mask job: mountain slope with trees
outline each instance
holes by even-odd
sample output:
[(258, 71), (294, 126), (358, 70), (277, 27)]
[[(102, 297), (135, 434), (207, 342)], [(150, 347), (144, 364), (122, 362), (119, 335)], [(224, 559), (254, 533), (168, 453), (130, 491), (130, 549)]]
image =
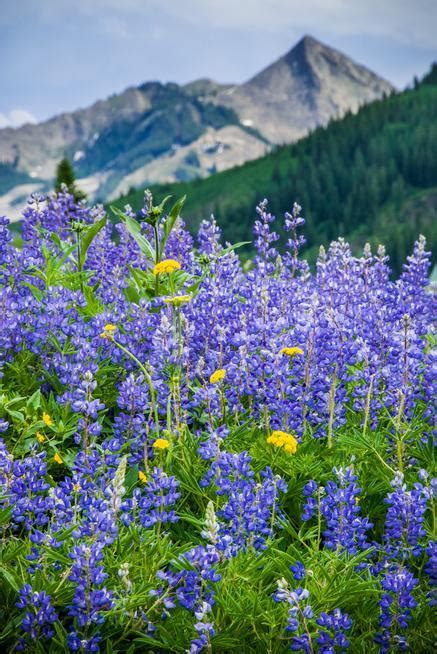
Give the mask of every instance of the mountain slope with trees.
[[(270, 210), (279, 217), (295, 200), (302, 205), (307, 223), (306, 228), (310, 258), (314, 258), (316, 247), (340, 236), (347, 237), (358, 249), (367, 240), (374, 244), (385, 243), (395, 269), (399, 268), (419, 232), (427, 236), (429, 246), (436, 248), (437, 186), (437, 66), (435, 63), (429, 74), (413, 88), (366, 105), (355, 115), (350, 114), (314, 131), (307, 137), (294, 144), (282, 147), (262, 158), (205, 179), (187, 183), (155, 186), (151, 190), (158, 196), (171, 193), (177, 196), (188, 194), (185, 217), (189, 226), (194, 227), (213, 212), (223, 230), (224, 238), (235, 241), (250, 239), (255, 204), (264, 197), (268, 198)], [(128, 203), (138, 210), (142, 203), (142, 191), (138, 190), (121, 198), (115, 203), (119, 208)]]

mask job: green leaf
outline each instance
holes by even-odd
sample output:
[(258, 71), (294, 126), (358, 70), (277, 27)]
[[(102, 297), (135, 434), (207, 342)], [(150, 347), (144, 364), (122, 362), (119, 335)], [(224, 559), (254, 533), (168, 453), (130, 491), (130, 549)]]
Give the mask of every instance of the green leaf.
[(135, 240), (143, 253), (151, 262), (155, 262), (155, 253), (151, 244), (145, 236), (141, 232), (141, 227), (139, 223), (131, 217), (126, 215), (115, 207), (111, 206), (112, 211), (124, 222), (128, 231)]
[(84, 263), (88, 249), (94, 239), (101, 230), (106, 224), (107, 220), (106, 214), (101, 220), (88, 227), (81, 237), (80, 243), (81, 255), (81, 260), (82, 264)]
[(136, 484), (138, 480), (138, 465), (133, 465), (135, 466), (130, 467), (127, 472), (125, 478), (125, 480), (124, 484), (127, 490), (130, 491)]
[(221, 257), (227, 254), (232, 251), (244, 246), (247, 245), (251, 244), (251, 241), (248, 241), (244, 242), (240, 242), (233, 245), (227, 247), (220, 251), (219, 256), (220, 257)]
[(35, 299), (39, 302), (42, 302), (43, 292), (41, 289), (34, 285), (30, 283), (26, 282), (24, 282), (23, 286), (27, 286), (30, 290)]
[(20, 581), (17, 580), (16, 576), (2, 566), (0, 568), (0, 573), (8, 584), (10, 585), (15, 592), (18, 592), (21, 585), (22, 585)]
[[(173, 206), (170, 211), (164, 223), (163, 228), (163, 235), (161, 239), (160, 246), (160, 256), (162, 256), (166, 244), (169, 236), (179, 216), (186, 199), (186, 195), (185, 195), (177, 201)], [(167, 200), (169, 198), (172, 196), (168, 196)]]
[(31, 408), (35, 410), (35, 411), (40, 407), (41, 403), (41, 393), (40, 389), (37, 389), (31, 396), (27, 401), (26, 406), (29, 410)]

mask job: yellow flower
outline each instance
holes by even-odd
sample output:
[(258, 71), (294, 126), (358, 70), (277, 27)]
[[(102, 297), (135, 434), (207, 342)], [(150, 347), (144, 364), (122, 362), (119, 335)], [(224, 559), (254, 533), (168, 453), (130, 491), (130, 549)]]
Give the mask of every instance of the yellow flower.
[(226, 374), (226, 370), (224, 369), (217, 369), (210, 377), (210, 383), (215, 384), (224, 379), (224, 378)]
[(170, 447), (170, 443), (167, 439), (159, 438), (151, 445), (154, 447), (158, 449), (163, 450), (167, 449)]
[(55, 462), (59, 464), (63, 464), (63, 461), (61, 457), (58, 453), (56, 453), (53, 458)]
[(138, 473), (138, 477), (141, 482), (143, 483), (147, 483), (147, 478), (146, 474), (142, 471), (139, 471)]
[(104, 331), (99, 336), (108, 340), (112, 340), (113, 338), (114, 333), (117, 329), (116, 325), (115, 325), (111, 323), (107, 323), (104, 327)]
[(179, 306), (185, 303), (187, 303), (191, 300), (191, 296), (189, 295), (179, 295), (181, 296), (177, 296), (166, 298), (165, 297), (165, 302), (168, 304), (173, 304), (171, 305)]
[(79, 492), (81, 489), (80, 483), (78, 482), (73, 485), (73, 489), (75, 492)]
[(283, 448), (286, 453), (294, 454), (297, 450), (297, 442), (296, 438), (292, 435), (280, 430), (277, 430), (272, 432), (270, 436), (267, 439), (267, 443), (272, 444), (276, 447)]
[(157, 275), (165, 273), (171, 273), (182, 268), (178, 261), (171, 259), (166, 259), (154, 265), (153, 271), (153, 275)]
[(296, 355), (302, 355), (304, 354), (303, 350), (299, 347), (285, 347), (280, 350), (280, 354), (290, 356), (288, 357), (293, 357)]
[(46, 426), (52, 426), (54, 423), (53, 419), (51, 418), (49, 414), (44, 412), (42, 418), (42, 420)]
[(45, 436), (39, 432), (36, 432), (36, 439), (37, 439), (39, 443), (43, 443), (45, 440)]

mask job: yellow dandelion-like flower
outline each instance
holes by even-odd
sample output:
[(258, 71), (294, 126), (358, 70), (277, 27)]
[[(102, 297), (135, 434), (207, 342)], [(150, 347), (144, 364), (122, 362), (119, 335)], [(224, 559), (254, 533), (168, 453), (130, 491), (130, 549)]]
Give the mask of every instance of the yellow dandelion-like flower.
[(39, 443), (43, 443), (45, 440), (45, 436), (39, 432), (36, 432), (36, 439), (37, 439)]
[(165, 297), (165, 302), (172, 305), (177, 306), (187, 303), (192, 299), (190, 295), (179, 295), (181, 296), (177, 296), (166, 298)]
[(115, 332), (117, 328), (116, 325), (115, 325), (111, 323), (107, 323), (104, 327), (104, 331), (100, 334), (100, 337), (105, 339), (112, 340)]
[(272, 432), (270, 436), (267, 439), (267, 443), (272, 444), (276, 447), (283, 448), (285, 452), (292, 454), (296, 453), (298, 443), (295, 437), (292, 435), (280, 430), (277, 430)]
[(78, 482), (73, 485), (73, 489), (75, 492), (79, 492), (81, 489), (80, 483)]
[(171, 259), (166, 259), (154, 265), (153, 271), (153, 275), (157, 275), (165, 273), (171, 273), (182, 268), (178, 261)]
[(61, 457), (58, 453), (56, 453), (53, 458), (55, 462), (61, 465), (62, 463), (63, 465), (63, 461)]
[(147, 484), (147, 478), (146, 474), (142, 471), (139, 471), (138, 473), (138, 477), (141, 482), (145, 484), (146, 482)]
[(299, 347), (285, 347), (280, 350), (280, 354), (290, 356), (288, 357), (293, 357), (297, 355), (302, 355), (304, 354), (303, 350)]
[(162, 450), (168, 449), (170, 447), (170, 443), (167, 439), (159, 438), (153, 443), (152, 447)]
[(47, 426), (51, 427), (54, 423), (53, 419), (51, 417), (48, 413), (44, 412), (42, 418), (43, 423)]
[(210, 377), (210, 383), (215, 384), (224, 379), (226, 374), (226, 370), (224, 369), (217, 369)]

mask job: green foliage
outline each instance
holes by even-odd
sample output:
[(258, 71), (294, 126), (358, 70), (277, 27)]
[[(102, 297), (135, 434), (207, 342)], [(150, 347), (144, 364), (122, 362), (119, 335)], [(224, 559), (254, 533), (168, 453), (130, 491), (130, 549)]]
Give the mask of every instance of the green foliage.
[(59, 192), (63, 185), (67, 186), (69, 193), (72, 194), (76, 201), (86, 199), (86, 194), (76, 187), (74, 170), (72, 165), (68, 158), (64, 157), (59, 163), (56, 172), (55, 190)]

